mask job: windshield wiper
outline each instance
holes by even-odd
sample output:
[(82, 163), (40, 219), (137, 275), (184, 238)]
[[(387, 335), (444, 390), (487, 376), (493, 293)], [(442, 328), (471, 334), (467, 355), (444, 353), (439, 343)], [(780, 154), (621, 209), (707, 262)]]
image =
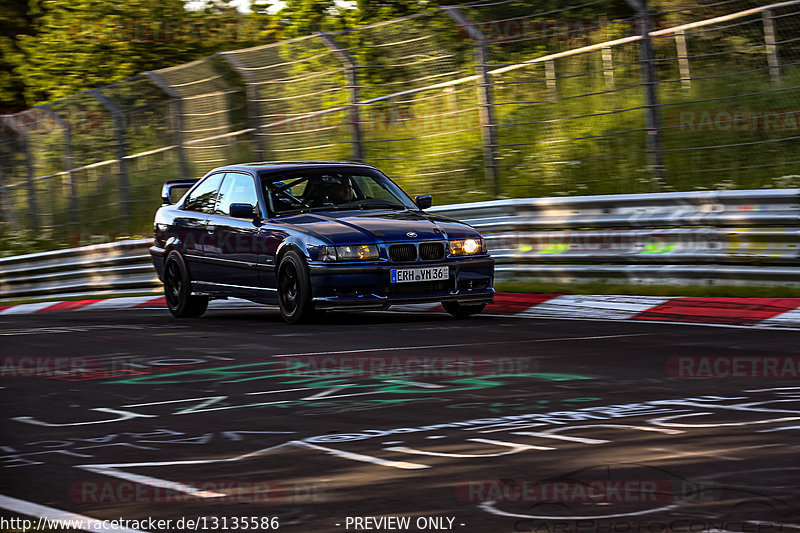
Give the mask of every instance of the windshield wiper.
[(406, 207), (398, 204), (388, 203), (375, 203), (369, 202), (371, 203), (367, 203), (359, 204), (358, 208), (365, 209), (372, 209), (370, 208), (383, 209), (387, 208), (394, 209), (398, 209), (403, 210), (407, 209)]
[(276, 215), (279, 216), (294, 215), (299, 214), (306, 213), (310, 212), (310, 208), (299, 208), (301, 209), (296, 209), (281, 211), (277, 212)]
[(359, 208), (356, 206), (336, 205), (330, 204), (332, 205), (316, 206), (308, 209), (310, 212), (329, 211), (354, 210)]

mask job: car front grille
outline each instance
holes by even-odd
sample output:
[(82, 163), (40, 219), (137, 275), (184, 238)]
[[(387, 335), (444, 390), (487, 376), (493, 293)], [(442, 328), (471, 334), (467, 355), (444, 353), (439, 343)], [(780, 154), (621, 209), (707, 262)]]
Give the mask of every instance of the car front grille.
[(395, 244), (388, 247), (390, 261), (397, 262), (412, 262), (417, 260), (417, 250), (415, 244)]
[(419, 246), (419, 255), (421, 260), (440, 260), (444, 258), (445, 252), (445, 247), (443, 243), (439, 242), (434, 242), (432, 243), (421, 243)]

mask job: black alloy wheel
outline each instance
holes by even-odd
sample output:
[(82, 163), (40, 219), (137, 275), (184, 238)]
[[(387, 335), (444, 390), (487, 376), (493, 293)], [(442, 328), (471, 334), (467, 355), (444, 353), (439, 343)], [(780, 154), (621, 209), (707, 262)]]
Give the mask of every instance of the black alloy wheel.
[(176, 251), (171, 251), (167, 258), (163, 277), (165, 296), (170, 313), (177, 318), (196, 318), (202, 316), (207, 309), (209, 300), (207, 296), (191, 295), (191, 283), (185, 263), (181, 254)]
[(281, 314), (285, 321), (289, 323), (295, 323), (307, 321), (312, 316), (314, 311), (311, 299), (311, 288), (306, 263), (297, 251), (290, 250), (281, 259), (278, 270), (278, 296)]

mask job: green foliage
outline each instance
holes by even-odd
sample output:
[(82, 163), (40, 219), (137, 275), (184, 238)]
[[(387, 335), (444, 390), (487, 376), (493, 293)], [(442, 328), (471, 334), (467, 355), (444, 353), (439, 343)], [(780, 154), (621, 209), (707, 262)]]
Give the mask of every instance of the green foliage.
[(25, 108), (24, 91), (24, 83), (16, 69), (21, 62), (22, 53), (19, 47), (18, 35), (31, 35), (34, 31), (34, 24), (41, 14), (38, 0), (24, 0), (20, 1), (8, 0), (0, 0), (0, 110), (16, 110)]
[(278, 15), (286, 30), (286, 37), (290, 38), (302, 36), (317, 32), (329, 32), (343, 30), (347, 24), (348, 10), (339, 6), (335, 0), (287, 0)]
[[(41, 15), (33, 17), (38, 9), (37, 0), (30, 0), (31, 6), (24, 12), (11, 11), (0, 17), (0, 26), (8, 27), (7, 37), (0, 38), (0, 64), (11, 65), (0, 77), (0, 97), (11, 101), (22, 87), (24, 100), (30, 106), (63, 98), (86, 89), (100, 87), (129, 78), (140, 72), (183, 63), (223, 50), (252, 46), (277, 38), (279, 34), (271, 16), (260, 13), (242, 15), (224, 1), (208, 2), (203, 10), (187, 10), (184, 0), (128, 0), (121, 2), (110, 0), (76, 0), (69, 2), (54, 0), (41, 0)], [(30, 20), (27, 26), (19, 20), (26, 18)]]
[(28, 229), (12, 231), (8, 230), (4, 231), (2, 226), (0, 226), (0, 257), (6, 257), (46, 251), (55, 249), (67, 247), (66, 243), (60, 243), (48, 232), (36, 231)]
[[(31, 9), (0, 14), (0, 23), (24, 29), (10, 43), (0, 40), (0, 63), (13, 56), (30, 103), (72, 95), (50, 106), (63, 117), (77, 111), (99, 119), (71, 129), (72, 167), (105, 162), (65, 175), (64, 133), (58, 128), (30, 135), (32, 174), (46, 177), (34, 183), (36, 211), (45, 227), (52, 228), (54, 242), (78, 230), (92, 235), (149, 234), (161, 182), (179, 175), (175, 149), (128, 159), (132, 222), (128, 228), (121, 222), (117, 146), (111, 114), (82, 89), (124, 80), (102, 88), (102, 93), (125, 112), (125, 140), (128, 155), (159, 149), (176, 143), (168, 97), (139, 72), (182, 63), (217, 51), (245, 47), (236, 56), (253, 78), (266, 159), (353, 159), (348, 73), (341, 60), (314, 31), (327, 31), (357, 60), (357, 95), (361, 101), (409, 91), (359, 108), (365, 161), (383, 169), (411, 194), (433, 193), (435, 204), (488, 200), (495, 194), (486, 177), (477, 80), (411, 92), (476, 73), (474, 47), (465, 30), (442, 11), (430, 12), (439, 0), (358, 1), (353, 3), (288, 0), (276, 16), (257, 9), (247, 16), (237, 14), (228, 0), (212, 0), (200, 9), (187, 12), (181, 0), (113, 2), (106, 0), (43, 1), (42, 10), (31, 0)], [(651, 192), (654, 173), (647, 155), (643, 91), (637, 42), (612, 48), (613, 80), (601, 51), (560, 58), (554, 62), (555, 86), (549, 83), (543, 63), (491, 74), (501, 195), (513, 197)], [(736, 131), (715, 126), (684, 126), (682, 117), (692, 115), (695, 123), (718, 121), (718, 113), (787, 112), (794, 109), (800, 73), (790, 59), (800, 56), (800, 45), (790, 39), (780, 44), (782, 85), (775, 86), (766, 65), (760, 16), (752, 22), (688, 33), (692, 86), (682, 85), (673, 37), (655, 39), (667, 178), (665, 190), (683, 190), (798, 186), (796, 166), (800, 153), (789, 129), (765, 128)], [(521, 2), (463, 8), (463, 13), (488, 35), (491, 68), (527, 61), (549, 54), (636, 33), (626, 0), (615, 0), (562, 12), (562, 0), (543, 0), (534, 6), (539, 15), (531, 19), (531, 3)], [(164, 71), (161, 76), (183, 94), (184, 136), (194, 176), (224, 164), (255, 159), (253, 136), (216, 137), (250, 127), (243, 80), (219, 55)], [(654, 0), (649, 5), (661, 27), (756, 6), (753, 0), (738, 0), (680, 11), (686, 0)], [(18, 183), (10, 203), (21, 228), (29, 224), (25, 155), (18, 145), (0, 141), (6, 183)], [(124, 34), (126, 21), (185, 21), (172, 39), (150, 39)], [(223, 20), (256, 24), (247, 40), (227, 38)], [(782, 40), (795, 32), (793, 18), (775, 19)], [(546, 30), (563, 21), (581, 25), (562, 35), (548, 34)], [(0, 74), (0, 98), (13, 98), (14, 88), (7, 83)], [(287, 37), (297, 38), (271, 46), (248, 47)], [(528, 20), (529, 25), (516, 28), (510, 22)], [(70, 192), (75, 191), (77, 207), (70, 204)], [(533, 34), (513, 35), (524, 27)], [(213, 140), (190, 144), (211, 135)]]

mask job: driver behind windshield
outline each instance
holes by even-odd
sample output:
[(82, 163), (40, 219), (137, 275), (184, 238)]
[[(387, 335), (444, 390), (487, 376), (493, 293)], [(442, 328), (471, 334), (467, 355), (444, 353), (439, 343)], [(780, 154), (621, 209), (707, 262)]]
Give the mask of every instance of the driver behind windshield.
[(337, 181), (339, 180), (328, 183), (326, 196), (329, 202), (335, 205), (350, 203), (354, 200), (354, 194), (352, 189), (346, 181)]

